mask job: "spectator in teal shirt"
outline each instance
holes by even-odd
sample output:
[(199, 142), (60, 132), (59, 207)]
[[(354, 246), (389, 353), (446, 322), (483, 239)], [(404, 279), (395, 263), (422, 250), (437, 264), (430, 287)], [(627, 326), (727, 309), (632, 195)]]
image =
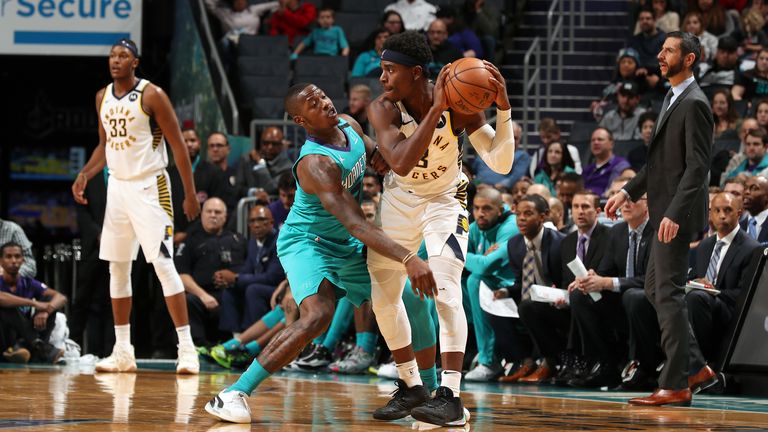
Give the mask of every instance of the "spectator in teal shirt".
[(342, 28), (334, 25), (334, 11), (328, 7), (320, 10), (318, 17), (318, 21), (319, 27), (314, 29), (296, 48), (290, 59), (296, 59), (301, 52), (306, 48), (314, 47), (314, 54), (319, 55), (338, 56), (336, 55), (348, 56), (350, 51), (348, 43)]
[(381, 74), (380, 59), (383, 48), (383, 44), (390, 35), (390, 31), (383, 27), (379, 29), (374, 41), (374, 48), (370, 50), (360, 53), (356, 59), (351, 73), (351, 77), (377, 77)]

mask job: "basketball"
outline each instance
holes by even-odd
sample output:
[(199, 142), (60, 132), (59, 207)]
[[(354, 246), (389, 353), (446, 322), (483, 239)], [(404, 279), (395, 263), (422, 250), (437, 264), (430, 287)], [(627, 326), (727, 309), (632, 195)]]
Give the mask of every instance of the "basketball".
[(452, 63), (448, 71), (448, 75), (446, 79), (445, 90), (449, 106), (453, 110), (459, 113), (470, 114), (481, 112), (490, 106), (494, 101), (497, 94), (496, 89), (490, 81), (493, 76), (486, 68), (482, 60), (475, 58), (462, 58)]

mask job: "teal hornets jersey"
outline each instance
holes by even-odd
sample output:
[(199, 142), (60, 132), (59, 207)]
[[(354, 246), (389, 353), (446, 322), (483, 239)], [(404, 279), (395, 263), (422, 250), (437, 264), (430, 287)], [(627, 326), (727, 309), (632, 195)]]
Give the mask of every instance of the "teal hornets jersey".
[(338, 219), (326, 210), (316, 195), (306, 193), (302, 188), (296, 172), (299, 161), (305, 156), (314, 154), (327, 156), (337, 164), (342, 174), (340, 181), (345, 189), (349, 191), (360, 203), (362, 199), (362, 183), (366, 165), (366, 154), (364, 141), (345, 120), (339, 119), (338, 127), (343, 131), (346, 137), (347, 145), (344, 149), (320, 142), (312, 137), (308, 137), (301, 149), (300, 155), (293, 167), (293, 173), (297, 181), (297, 188), (294, 203), (285, 222), (283, 227), (289, 227), (294, 231), (306, 232), (332, 242), (345, 243), (349, 241), (351, 235)]

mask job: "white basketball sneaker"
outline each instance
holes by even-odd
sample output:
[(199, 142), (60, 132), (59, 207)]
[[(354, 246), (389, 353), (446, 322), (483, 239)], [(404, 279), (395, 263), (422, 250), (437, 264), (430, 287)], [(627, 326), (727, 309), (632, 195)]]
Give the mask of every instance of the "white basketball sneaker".
[(176, 369), (178, 374), (198, 374), (200, 369), (198, 355), (197, 351), (193, 345), (187, 345), (181, 346), (178, 347), (177, 362), (177, 367)]
[(237, 391), (229, 391), (225, 389), (212, 399), (205, 405), (205, 410), (210, 414), (222, 420), (237, 423), (251, 423), (251, 416), (250, 409), (247, 403), (245, 393)]
[(98, 372), (109, 372), (113, 373), (118, 372), (135, 372), (137, 368), (134, 352), (134, 347), (130, 345), (115, 344), (111, 355), (97, 362), (94, 369)]

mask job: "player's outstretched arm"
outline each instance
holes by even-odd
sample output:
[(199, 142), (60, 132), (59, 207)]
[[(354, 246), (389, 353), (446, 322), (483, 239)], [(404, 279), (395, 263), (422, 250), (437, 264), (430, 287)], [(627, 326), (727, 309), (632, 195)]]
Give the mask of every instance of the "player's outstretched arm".
[(328, 157), (319, 155), (308, 155), (301, 159), (297, 167), (297, 175), (302, 189), (306, 192), (317, 196), (326, 210), (338, 219), (349, 232), (371, 249), (395, 261), (403, 262), (412, 285), (428, 296), (433, 296), (436, 292), (436, 283), (427, 263), (416, 256), (415, 251), (409, 251), (388, 237), (381, 228), (367, 221), (358, 203), (354, 198), (341, 184), (341, 172), (336, 164), (331, 161)]
[(89, 180), (97, 173), (103, 169), (106, 164), (106, 155), (105, 151), (106, 139), (106, 133), (101, 122), (100, 115), (100, 106), (106, 89), (104, 88), (97, 92), (96, 97), (96, 108), (98, 120), (98, 131), (99, 141), (89, 160), (78, 174), (71, 188), (74, 199), (78, 204), (86, 205), (88, 202), (84, 195), (85, 189)]
[(448, 107), (442, 88), (447, 74), (448, 64), (441, 71), (436, 81), (433, 103), (425, 115), (421, 120), (413, 135), (407, 138), (400, 133), (401, 115), (397, 107), (391, 102), (380, 96), (367, 107), (367, 116), (376, 133), (376, 137), (379, 151), (394, 172), (401, 176), (407, 175), (416, 165), (423, 156), (431, 141), (433, 134), (442, 114)]
[(200, 214), (200, 206), (197, 200), (190, 159), (187, 148), (184, 143), (178, 121), (169, 98), (162, 89), (154, 85), (149, 85), (145, 90), (143, 103), (146, 112), (155, 118), (161, 129), (164, 136), (170, 145), (183, 185), (185, 197), (183, 203), (183, 210), (189, 221), (194, 219)]

